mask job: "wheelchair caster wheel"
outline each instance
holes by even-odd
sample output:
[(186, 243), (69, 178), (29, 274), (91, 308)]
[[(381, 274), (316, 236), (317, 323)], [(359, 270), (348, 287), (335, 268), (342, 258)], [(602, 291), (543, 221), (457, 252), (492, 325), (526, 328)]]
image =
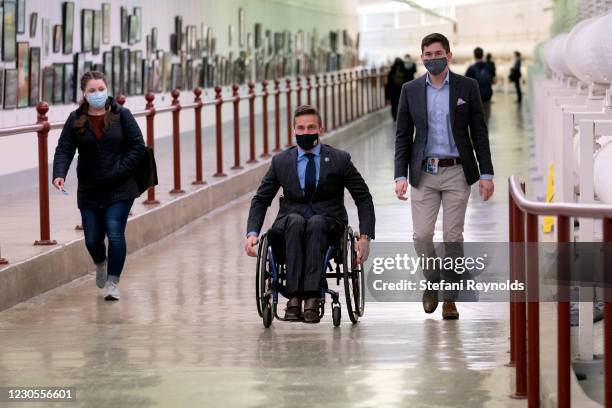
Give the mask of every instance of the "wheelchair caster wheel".
[(335, 327), (339, 327), (341, 320), (341, 308), (339, 303), (334, 303), (332, 306), (332, 315), (333, 323)]
[(271, 307), (269, 303), (265, 303), (262, 312), (263, 324), (265, 328), (271, 327), (270, 326), (272, 322), (272, 311)]

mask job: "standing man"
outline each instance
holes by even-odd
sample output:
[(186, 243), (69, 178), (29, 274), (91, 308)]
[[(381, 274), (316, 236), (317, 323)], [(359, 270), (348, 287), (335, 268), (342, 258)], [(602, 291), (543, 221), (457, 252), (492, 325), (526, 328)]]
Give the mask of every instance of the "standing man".
[[(421, 41), (422, 60), (428, 72), (421, 77), (404, 85), (401, 93), (398, 111), (395, 152), (395, 194), (401, 200), (407, 200), (408, 176), (411, 187), (411, 200), (413, 227), (413, 237), (418, 255), (436, 256), (433, 247), (434, 227), (441, 204), (443, 209), (443, 237), (448, 256), (462, 256), (463, 229), (466, 209), (471, 190), (470, 185), (478, 181), (480, 194), (486, 202), (493, 193), (493, 169), (486, 126), (477, 81), (451, 72), (447, 63), (453, 59), (448, 39), (441, 34), (435, 33), (427, 36)], [(455, 305), (456, 293), (444, 291), (443, 319), (457, 319), (459, 315)], [(423, 306), (426, 313), (434, 313), (438, 304), (438, 291), (425, 291), (423, 295)], [(440, 280), (440, 271), (425, 270), (426, 279), (435, 282)], [(448, 280), (456, 280), (458, 276), (454, 271), (450, 271)]]
[(520, 84), (521, 72), (521, 55), (519, 51), (514, 51), (515, 61), (514, 65), (511, 69), (509, 77), (510, 81), (515, 83), (516, 92), (517, 94), (517, 98), (516, 103), (520, 104), (522, 101), (522, 93)]
[(465, 76), (474, 79), (478, 82), (485, 120), (487, 124), (490, 116), (491, 100), (493, 92), (492, 89), (492, 83), (493, 73), (491, 70), (489, 65), (483, 59), (484, 52), (482, 48), (478, 47), (474, 49), (475, 63), (470, 66), (467, 70)]

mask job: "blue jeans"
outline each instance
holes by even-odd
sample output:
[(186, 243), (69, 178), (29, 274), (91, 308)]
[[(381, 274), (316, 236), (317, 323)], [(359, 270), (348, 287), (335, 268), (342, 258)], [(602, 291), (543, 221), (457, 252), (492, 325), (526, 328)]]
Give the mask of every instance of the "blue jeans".
[[(126, 257), (126, 248), (125, 231), (129, 212), (133, 204), (134, 200), (127, 200), (112, 203), (103, 209), (91, 210), (81, 210), (82, 220), (86, 246), (95, 263), (100, 263), (104, 261), (108, 258), (107, 266), (108, 275), (119, 278), (123, 269)], [(106, 235), (108, 238), (108, 257), (106, 252), (105, 239)]]

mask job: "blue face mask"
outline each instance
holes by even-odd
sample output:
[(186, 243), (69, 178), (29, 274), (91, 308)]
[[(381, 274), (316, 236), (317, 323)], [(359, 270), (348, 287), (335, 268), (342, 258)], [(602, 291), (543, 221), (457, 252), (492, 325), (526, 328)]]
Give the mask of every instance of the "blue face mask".
[(104, 107), (105, 107), (108, 98), (108, 94), (106, 89), (104, 91), (92, 93), (86, 95), (86, 99), (90, 106), (96, 109), (100, 109)]

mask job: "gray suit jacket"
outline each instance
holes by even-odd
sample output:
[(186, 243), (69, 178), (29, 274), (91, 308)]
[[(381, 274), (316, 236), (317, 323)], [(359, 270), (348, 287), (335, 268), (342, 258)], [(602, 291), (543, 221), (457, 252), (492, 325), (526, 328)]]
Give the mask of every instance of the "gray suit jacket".
[[(459, 153), (467, 183), (471, 185), (480, 179), (480, 174), (494, 174), (491, 159), (487, 127), (485, 121), (478, 84), (475, 80), (450, 72), (449, 79), (450, 93), (449, 108), (453, 137)], [(395, 178), (408, 176), (409, 168), (409, 181), (412, 186), (418, 187), (420, 181), (425, 148), (427, 143), (428, 127), (426, 79), (426, 74), (416, 79), (403, 85), (398, 110), (395, 149)], [(459, 98), (466, 102), (460, 106), (456, 105)]]
[[(335, 218), (344, 225), (348, 225), (348, 218), (344, 203), (344, 188), (348, 190), (354, 200), (358, 210), (359, 224), (359, 230), (361, 234), (366, 234), (373, 239), (375, 226), (375, 215), (372, 197), (366, 184), (359, 172), (355, 168), (348, 153), (325, 144), (321, 144), (319, 181), (311, 201), (312, 208), (319, 214)], [(280, 187), (284, 189), (276, 221), (292, 213), (303, 214), (306, 210), (308, 203), (302, 190), (297, 172), (297, 149), (295, 146), (273, 156), (270, 166), (251, 202), (247, 226), (247, 233), (253, 231), (260, 233), (267, 209), (276, 195)]]

